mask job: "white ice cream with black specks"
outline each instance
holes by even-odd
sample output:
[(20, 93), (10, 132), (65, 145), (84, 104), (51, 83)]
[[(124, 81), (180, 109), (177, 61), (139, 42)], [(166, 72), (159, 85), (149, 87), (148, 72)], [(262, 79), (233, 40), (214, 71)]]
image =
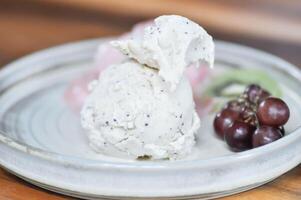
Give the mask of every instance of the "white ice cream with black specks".
[(81, 114), (83, 127), (89, 131), (88, 133), (90, 144), (95, 151), (121, 157), (126, 157), (135, 158), (146, 155), (150, 156), (154, 159), (168, 158), (175, 159), (180, 158), (190, 153), (191, 149), (194, 144), (194, 134), (198, 129), (200, 125), (198, 116), (195, 112), (191, 88), (187, 79), (183, 77), (176, 90), (172, 92), (168, 90), (169, 84), (158, 75), (157, 70), (151, 69), (140, 64), (134, 61), (128, 61), (122, 64), (114, 65), (108, 68), (100, 75), (99, 80), (91, 83), (91, 94), (86, 100)]
[(184, 17), (175, 15), (167, 15), (158, 17), (154, 20), (154, 24), (146, 28), (142, 37), (138, 38), (134, 38), (126, 40), (113, 41), (110, 43), (126, 55), (137, 60), (140, 64), (145, 64), (152, 68), (159, 69), (159, 75), (167, 81), (171, 83), (171, 90), (175, 89), (177, 84), (181, 80), (184, 71), (186, 67), (195, 64), (195, 66), (199, 66), (199, 62), (207, 62), (212, 68), (214, 60), (214, 45), (212, 37), (200, 26), (196, 23)]
[[(132, 40), (112, 43), (131, 58), (120, 64), (112, 65), (102, 72), (98, 80), (93, 81), (89, 87), (91, 93), (86, 99), (81, 112), (81, 118), (82, 126), (87, 130), (90, 146), (97, 152), (113, 156), (135, 159), (146, 155), (152, 159), (179, 159), (189, 155), (195, 143), (195, 134), (200, 126), (200, 120), (196, 113), (190, 84), (183, 73), (187, 65), (204, 60), (211, 64), (213, 63), (213, 58), (210, 52), (213, 50), (212, 38), (198, 25), (186, 18), (172, 15), (157, 18), (154, 25), (146, 28), (144, 38), (138, 41)], [(194, 48), (202, 50), (192, 52)]]

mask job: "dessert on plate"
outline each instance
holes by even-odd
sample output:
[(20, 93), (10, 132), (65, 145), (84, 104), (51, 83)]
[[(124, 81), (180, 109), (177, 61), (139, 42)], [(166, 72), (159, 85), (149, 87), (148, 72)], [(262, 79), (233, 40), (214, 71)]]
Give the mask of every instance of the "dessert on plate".
[(111, 41), (111, 45), (124, 54), (127, 58), (118, 64), (111, 65), (101, 72), (98, 79), (93, 81), (89, 85), (90, 94), (86, 98), (81, 113), (82, 126), (87, 130), (90, 146), (97, 152), (122, 157), (135, 158), (168, 159), (181, 159), (190, 153), (195, 142), (195, 134), (200, 127), (200, 120), (195, 110), (195, 106), (191, 87), (184, 73), (187, 67), (197, 67), (203, 62), (213, 67), (214, 55), (214, 44), (211, 36), (199, 25), (184, 17), (173, 15), (167, 15), (156, 18), (153, 23), (145, 27), (142, 36)]
[[(289, 109), (284, 101), (282, 107), (273, 101), (265, 109), (261, 109), (260, 103), (269, 97), (281, 97), (281, 90), (278, 83), (265, 72), (257, 69), (227, 69), (220, 67), (210, 70), (213, 65), (214, 57), (214, 44), (211, 36), (201, 27), (197, 24), (184, 17), (173, 15), (167, 15), (156, 18), (153, 22), (149, 21), (136, 25), (131, 32), (123, 35), (119, 38), (99, 46), (96, 56), (94, 70), (74, 81), (65, 94), (68, 104), (74, 107), (81, 108), (81, 122), (88, 136), (90, 146), (95, 152), (117, 157), (135, 159), (168, 159), (172, 160), (186, 158), (190, 155), (196, 141), (196, 134), (200, 128), (200, 119), (205, 120), (215, 115), (212, 126), (219, 139), (224, 139), (232, 151), (242, 151), (250, 149), (276, 141), (285, 135), (284, 122), (272, 126), (260, 117), (265, 115), (267, 119), (278, 120), (282, 117), (286, 122), (289, 117)], [(272, 128), (264, 128), (265, 124)], [(268, 113), (272, 111), (276, 109), (275, 113)]]

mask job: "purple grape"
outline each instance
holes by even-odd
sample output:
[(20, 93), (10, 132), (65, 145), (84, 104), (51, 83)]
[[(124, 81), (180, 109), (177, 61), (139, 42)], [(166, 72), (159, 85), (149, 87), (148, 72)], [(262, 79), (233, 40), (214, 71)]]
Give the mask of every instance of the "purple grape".
[(248, 101), (255, 104), (260, 103), (262, 101), (266, 98), (270, 96), (270, 93), (263, 89), (258, 85), (254, 84), (248, 85), (244, 92)]
[(226, 104), (224, 108), (227, 109), (233, 110), (234, 111), (240, 113), (240, 117), (241, 121), (243, 121), (252, 125), (255, 126), (257, 125), (257, 121), (256, 114), (253, 109), (249, 103), (244, 101), (240, 99), (240, 101), (238, 100), (234, 100), (230, 101)]
[(260, 123), (260, 124), (272, 126), (277, 127), (282, 126), (288, 121), (290, 114), (289, 108), (288, 107), (285, 102), (278, 98), (270, 97), (260, 103), (260, 104), (257, 111), (257, 116)]
[(253, 147), (254, 148), (268, 144), (275, 141), (279, 139), (283, 136), (280, 130), (277, 128), (269, 126), (265, 126), (265, 125), (256, 129), (256, 130), (253, 135), (252, 139), (252, 143)]
[(252, 147), (252, 136), (254, 132), (255, 128), (255, 126), (253, 126), (247, 123), (239, 121), (235, 121), (232, 125), (232, 126), (228, 128), (225, 134), (225, 140), (230, 147), (233, 151), (242, 151), (253, 148)]
[(224, 135), (226, 131), (232, 124), (236, 119), (238, 119), (240, 114), (237, 112), (230, 109), (223, 109), (222, 111), (215, 116), (214, 123), (214, 128), (216, 133), (220, 138), (224, 138)]
[(260, 94), (259, 95), (258, 99), (258, 103), (260, 103), (267, 98), (271, 96), (271, 94), (265, 90), (262, 90)]

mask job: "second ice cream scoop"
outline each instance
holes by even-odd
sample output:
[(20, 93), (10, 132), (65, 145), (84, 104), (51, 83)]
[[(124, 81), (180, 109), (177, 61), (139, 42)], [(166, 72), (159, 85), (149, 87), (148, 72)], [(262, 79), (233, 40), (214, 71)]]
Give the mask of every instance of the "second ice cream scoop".
[(165, 15), (159, 17), (154, 20), (154, 24), (149, 26), (145, 29), (142, 37), (115, 41), (111, 42), (113, 46), (117, 47), (119, 49), (126, 55), (136, 60), (140, 63), (159, 70), (159, 75), (167, 81), (171, 83), (171, 89), (175, 89), (176, 85), (180, 80), (183, 75), (184, 71), (188, 66), (193, 65), (199, 66), (199, 62), (205, 62), (212, 66), (214, 61), (214, 45), (212, 37), (200, 26), (196, 23), (184, 17), (176, 15)]

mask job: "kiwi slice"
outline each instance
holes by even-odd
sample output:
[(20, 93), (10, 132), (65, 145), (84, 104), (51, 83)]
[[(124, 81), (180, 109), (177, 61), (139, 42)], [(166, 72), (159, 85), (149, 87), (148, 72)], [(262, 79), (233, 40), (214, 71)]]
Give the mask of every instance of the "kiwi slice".
[(265, 72), (261, 70), (253, 69), (236, 69), (232, 70), (229, 70), (213, 78), (213, 79), (208, 87), (205, 91), (205, 95), (216, 97), (235, 98), (243, 92), (247, 85), (252, 84), (258, 84), (264, 89), (270, 92), (273, 96), (277, 97), (281, 97), (282, 93), (280, 88), (277, 82), (273, 79)]

